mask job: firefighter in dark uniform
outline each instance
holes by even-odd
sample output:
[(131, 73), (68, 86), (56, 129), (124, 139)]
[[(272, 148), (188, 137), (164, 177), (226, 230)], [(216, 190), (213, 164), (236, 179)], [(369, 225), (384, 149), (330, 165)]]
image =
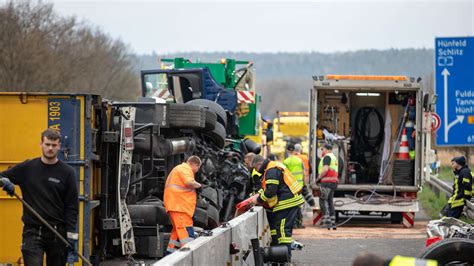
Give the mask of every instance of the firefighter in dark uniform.
[(462, 214), (465, 202), (470, 200), (472, 195), (472, 177), (471, 172), (469, 168), (466, 164), (466, 159), (463, 155), (458, 157), (454, 157), (451, 161), (453, 170), (455, 177), (453, 187), (453, 195), (449, 198), (447, 206), (445, 208), (445, 216), (450, 217), (459, 218)]
[(252, 161), (252, 168), (262, 174), (261, 182), (263, 187), (259, 190), (259, 196), (255, 199), (253, 203), (263, 205), (268, 209), (267, 214), (267, 218), (270, 226), (272, 239), (272, 245), (286, 245), (291, 259), (292, 230), (298, 211), (300, 205), (304, 203), (304, 199), (300, 194), (302, 187), (283, 164), (265, 159), (261, 155), (256, 155)]

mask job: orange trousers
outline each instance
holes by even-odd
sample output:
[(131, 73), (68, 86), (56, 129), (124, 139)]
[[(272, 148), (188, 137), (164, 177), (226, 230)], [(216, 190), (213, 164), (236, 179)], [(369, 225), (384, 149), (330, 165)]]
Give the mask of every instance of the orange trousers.
[(195, 238), (193, 226), (193, 222), (192, 218), (187, 213), (170, 211), (168, 213), (173, 227), (171, 233), (169, 242), (167, 248), (166, 253), (170, 254), (194, 239)]

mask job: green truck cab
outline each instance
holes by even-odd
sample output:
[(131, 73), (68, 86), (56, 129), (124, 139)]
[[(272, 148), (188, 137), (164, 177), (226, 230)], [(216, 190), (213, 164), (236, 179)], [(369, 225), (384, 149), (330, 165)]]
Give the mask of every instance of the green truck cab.
[[(216, 63), (191, 62), (193, 61), (183, 58), (176, 58), (172, 59), (161, 59), (162, 69), (142, 71), (142, 96), (156, 98), (160, 101), (171, 102), (185, 102), (192, 99), (206, 99), (214, 101), (220, 104), (228, 113), (238, 127), (238, 132), (229, 132), (233, 135), (250, 136), (255, 136), (259, 134), (259, 124), (260, 120), (259, 105), (260, 97), (255, 90), (255, 73), (252, 62), (248, 61), (240, 61), (233, 59), (222, 59)], [(186, 91), (180, 94), (178, 88), (184, 90), (192, 88), (192, 97), (186, 97)], [(217, 83), (213, 85), (213, 80)], [(214, 94), (214, 90), (219, 91)]]

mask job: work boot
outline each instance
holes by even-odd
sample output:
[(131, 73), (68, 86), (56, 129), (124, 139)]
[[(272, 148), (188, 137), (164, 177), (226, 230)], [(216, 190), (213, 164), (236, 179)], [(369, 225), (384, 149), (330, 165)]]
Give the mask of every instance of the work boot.
[(331, 227), (333, 230), (337, 230), (337, 226), (335, 217), (333, 216), (332, 215), (330, 219), (331, 221)]
[(329, 231), (331, 227), (331, 222), (328, 220), (324, 221), (323, 221), (320, 226), (320, 228), (327, 228)]

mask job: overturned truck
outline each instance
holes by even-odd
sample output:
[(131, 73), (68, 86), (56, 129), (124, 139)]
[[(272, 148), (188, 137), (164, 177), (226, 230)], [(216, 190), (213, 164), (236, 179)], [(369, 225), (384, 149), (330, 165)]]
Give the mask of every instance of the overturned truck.
[[(47, 127), (55, 128), (62, 133), (62, 147), (59, 157), (75, 168), (80, 195), (80, 214), (77, 227), (80, 237), (77, 250), (97, 264), (104, 260), (122, 257), (160, 258), (164, 254), (171, 229), (171, 225), (162, 201), (166, 178), (171, 170), (191, 155), (198, 155), (202, 160), (203, 164), (195, 179), (204, 185), (198, 193), (197, 207), (193, 218), (195, 226), (205, 229), (211, 229), (233, 217), (236, 203), (244, 199), (254, 190), (255, 184), (243, 162), (243, 155), (248, 152), (260, 153), (260, 146), (238, 134), (238, 117), (234, 114), (237, 103), (237, 91), (225, 87), (215, 81), (207, 68), (198, 68), (190, 70), (144, 71), (142, 75), (143, 80), (160, 72), (166, 80), (170, 94), (178, 99), (171, 103), (149, 97), (144, 80), (144, 94), (137, 102), (110, 102), (96, 95), (80, 94), (0, 93), (0, 99), (5, 117), (12, 130), (3, 135), (7, 142), (18, 143), (19, 132), (25, 132), (25, 143), (30, 146), (21, 149), (5, 146), (6, 152), (1, 154), (0, 171), (24, 159), (36, 156), (37, 152), (28, 137), (38, 135)], [(16, 214), (5, 226), (11, 234), (2, 234), (2, 243), (9, 243), (0, 252), (0, 261), (10, 263), (17, 262), (21, 255), (19, 248), (21, 241), (21, 206), (2, 193), (0, 199), (0, 210)]]
[[(235, 211), (235, 204), (243, 199), (254, 190), (255, 184), (243, 162), (243, 155), (248, 152), (260, 153), (260, 147), (248, 139), (242, 139), (238, 129), (239, 121), (235, 113), (238, 104), (236, 91), (232, 88), (226, 88), (215, 80), (207, 67), (203, 68), (142, 71), (143, 97), (137, 103), (113, 103), (110, 121), (114, 121), (109, 129), (112, 135), (120, 134), (118, 142), (109, 142), (104, 147), (108, 160), (105, 164), (110, 165), (117, 161), (119, 165), (112, 171), (103, 169), (103, 178), (112, 182), (107, 188), (104, 183), (103, 190), (108, 189), (112, 196), (101, 212), (103, 221), (110, 221), (112, 226), (121, 229), (103, 234), (102, 250), (124, 254), (137, 254), (144, 257), (162, 257), (172, 227), (162, 202), (165, 180), (172, 168), (191, 155), (198, 155), (202, 160), (203, 164), (195, 179), (204, 186), (199, 192), (196, 210), (193, 218), (195, 226), (205, 229), (211, 229), (232, 218)], [(161, 93), (166, 89), (169, 95), (164, 98), (157, 98), (155, 88), (159, 88)], [(120, 235), (121, 249), (114, 241)]]

